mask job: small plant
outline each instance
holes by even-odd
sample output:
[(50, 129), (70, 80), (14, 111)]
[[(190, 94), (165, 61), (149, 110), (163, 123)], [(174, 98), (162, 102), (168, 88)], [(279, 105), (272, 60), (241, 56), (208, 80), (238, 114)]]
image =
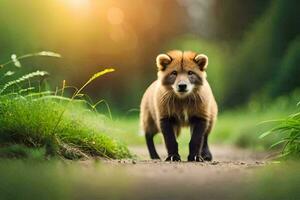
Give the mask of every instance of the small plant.
[[(0, 90), (0, 95), (8, 88), (11, 86), (16, 85), (29, 80), (36, 77), (44, 77), (49, 75), (49, 73), (45, 71), (41, 71), (37, 70), (39, 71), (34, 72), (24, 75), (21, 77), (17, 79), (7, 82)], [(24, 91), (24, 90), (25, 89), (21, 90)], [(20, 92), (21, 88), (19, 91)], [(27, 87), (26, 89), (28, 89)]]
[[(279, 145), (282, 145), (282, 148), (281, 157), (290, 157), (299, 159), (300, 157), (300, 112), (293, 114), (284, 119), (268, 121), (266, 122), (274, 122), (278, 124), (275, 127), (268, 131), (260, 135), (260, 138), (263, 138), (272, 134), (277, 134), (281, 136), (281, 139), (272, 145), (270, 148), (272, 148)], [(300, 103), (299, 101), (298, 106)]]
[(11, 56), (11, 60), (8, 61), (2, 64), (0, 64), (0, 69), (12, 63), (15, 65), (13, 66), (20, 68), (22, 66), (20, 60), (21, 60), (32, 57), (41, 56), (52, 57), (61, 58), (61, 55), (53, 52), (47, 51), (40, 51), (42, 52), (32, 53), (24, 55), (18, 57), (16, 54), (12, 54)]

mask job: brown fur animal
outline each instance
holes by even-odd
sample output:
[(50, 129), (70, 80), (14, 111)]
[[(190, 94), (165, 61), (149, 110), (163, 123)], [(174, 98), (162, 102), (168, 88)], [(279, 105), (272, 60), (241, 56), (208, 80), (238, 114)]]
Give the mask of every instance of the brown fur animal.
[(202, 54), (198, 54), (188, 51), (179, 51), (175, 50), (167, 53), (158, 55), (156, 59), (156, 63), (158, 68), (158, 79), (151, 84), (145, 92), (141, 102), (141, 109), (140, 118), (142, 130), (145, 134), (147, 146), (152, 159), (159, 159), (153, 140), (154, 135), (159, 132), (163, 134), (168, 154), (166, 161), (181, 161), (178, 151), (178, 144), (175, 137), (179, 135), (181, 127), (190, 125), (191, 139), (189, 145), (189, 150), (188, 161), (202, 161), (204, 160), (211, 161), (212, 157), (208, 145), (208, 136), (216, 120), (217, 114), (217, 105), (211, 89), (206, 79), (206, 70), (208, 63), (208, 59), (206, 55)]

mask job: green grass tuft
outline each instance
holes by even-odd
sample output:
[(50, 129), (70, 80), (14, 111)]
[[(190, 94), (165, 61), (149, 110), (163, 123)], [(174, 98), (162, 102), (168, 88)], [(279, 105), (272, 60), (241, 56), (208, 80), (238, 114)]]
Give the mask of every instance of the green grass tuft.
[(295, 158), (299, 159), (300, 157), (300, 112), (291, 115), (284, 119), (277, 120), (273, 121), (276, 122), (276, 126), (268, 131), (262, 134), (261, 134), (260, 138), (265, 138), (268, 136), (278, 135), (280, 137), (279, 138), (276, 142), (271, 145), (271, 148), (281, 145), (282, 146), (282, 151), (280, 157)]
[[(127, 158), (132, 156), (124, 144), (110, 136), (105, 126), (105, 117), (90, 110), (84, 107), (81, 102), (73, 101), (66, 109), (66, 104), (55, 101), (51, 99), (30, 99), (17, 97), (13, 99), (5, 97), (1, 97), (0, 110), (0, 115), (5, 117), (0, 117), (0, 143), (6, 147), (12, 145), (18, 144), (33, 148), (45, 148), (45, 156), (54, 156), (58, 155), (70, 159), (75, 159), (93, 156), (99, 156), (109, 158)], [(65, 111), (59, 124), (53, 132), (57, 122), (59, 114)], [(100, 126), (91, 125), (98, 122)]]

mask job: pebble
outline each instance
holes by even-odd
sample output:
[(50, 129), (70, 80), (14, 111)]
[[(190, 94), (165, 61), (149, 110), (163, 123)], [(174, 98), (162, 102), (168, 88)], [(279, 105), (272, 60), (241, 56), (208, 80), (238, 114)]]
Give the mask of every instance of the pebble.
[(219, 162), (218, 161), (214, 161), (210, 164), (215, 165), (219, 164)]

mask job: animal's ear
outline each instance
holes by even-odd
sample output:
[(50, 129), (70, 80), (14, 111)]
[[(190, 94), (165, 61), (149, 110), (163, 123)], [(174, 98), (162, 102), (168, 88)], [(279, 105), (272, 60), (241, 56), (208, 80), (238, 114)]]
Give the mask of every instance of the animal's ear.
[(207, 67), (208, 63), (208, 57), (206, 55), (202, 54), (197, 54), (194, 59), (194, 60), (197, 64), (199, 67), (201, 71), (205, 71)]
[(156, 59), (156, 64), (158, 68), (158, 70), (161, 70), (162, 71), (166, 69), (167, 65), (171, 63), (172, 59), (169, 55), (165, 54), (159, 54)]

